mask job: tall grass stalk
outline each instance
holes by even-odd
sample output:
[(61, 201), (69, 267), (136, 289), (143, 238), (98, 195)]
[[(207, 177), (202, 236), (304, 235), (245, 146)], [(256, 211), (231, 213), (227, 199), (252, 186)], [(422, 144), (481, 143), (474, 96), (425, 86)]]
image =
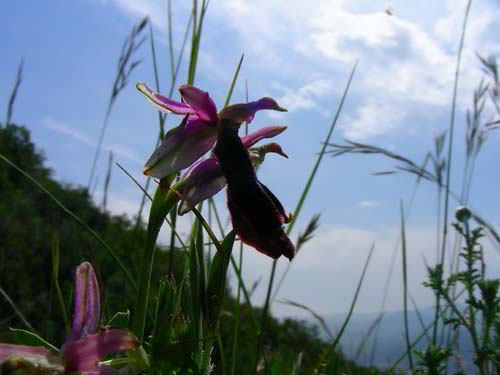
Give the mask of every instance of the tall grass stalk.
[(58, 301), (61, 311), (63, 317), (65, 330), (68, 337), (69, 335), (70, 324), (66, 308), (60, 286), (59, 281), (59, 260), (60, 258), (59, 239), (57, 235), (54, 235), (52, 239), (52, 281), (56, 291)]
[(102, 144), (112, 109), (120, 92), (126, 87), (131, 74), (136, 67), (140, 64), (141, 60), (132, 61), (133, 57), (145, 40), (146, 37), (141, 37), (141, 32), (149, 21), (148, 17), (146, 17), (138, 24), (133, 26), (132, 30), (123, 43), (121, 53), (118, 60), (117, 71), (108, 102), (108, 104), (103, 122), (101, 128), (97, 146), (94, 156), (87, 188), (89, 192), (93, 180), (98, 158), (102, 147)]
[(404, 314), (405, 336), (408, 352), (408, 356), (410, 368), (413, 373), (413, 369), (414, 371), (412, 356), (410, 346), (410, 342), (408, 322), (408, 308), (407, 304), (408, 296), (407, 268), (406, 246), (405, 225), (404, 214), (404, 210), (402, 201), (400, 202), (401, 218), (401, 232), (402, 254), (402, 259), (403, 281), (403, 294)]
[[(324, 143), (309, 177), (305, 187), (301, 195), (298, 203), (294, 211), (294, 216), (287, 228), (286, 233), (289, 235), (300, 213), (302, 206), (304, 203), (321, 162), (325, 153), (327, 145), (329, 142), (336, 124), (339, 117), (355, 72), (358, 64), (358, 59), (354, 64), (349, 77), (340, 102)], [(274, 260), (272, 265), (270, 277), (267, 289), (266, 297), (261, 320), (261, 327), (264, 333), (268, 313), (270, 305), (275, 298), (291, 265), (291, 261), (287, 266), (277, 286), (272, 301), (271, 298), (271, 294), (273, 287), (274, 278), (277, 264), (277, 260)]]
[[(171, 76), (171, 83), (168, 95), (169, 99), (172, 96), (177, 80), (180, 64), (182, 60), (187, 39), (192, 21), (192, 15), (190, 15), (183, 39), (180, 52), (177, 61), (175, 69)], [(155, 77), (156, 88), (158, 92), (160, 91), (159, 80), (159, 76), (157, 66), (155, 48), (153, 32), (151, 27), (150, 41), (152, 53), (153, 65), (153, 69)], [(159, 135), (157, 139), (155, 148), (158, 147), (164, 136), (164, 123), (166, 119), (166, 114), (163, 116), (159, 110)], [(146, 197), (144, 194), (141, 199), (141, 203), (138, 211), (136, 224), (136, 228), (139, 226), (141, 219)], [(149, 192), (149, 186), (151, 181), (151, 177), (147, 177), (145, 190)], [(172, 38), (171, 31), (171, 27), (169, 24), (169, 43)], [(172, 52), (171, 60), (173, 60), (173, 47), (168, 47)], [(170, 0), (168, 10), (170, 11)], [(171, 17), (169, 13), (169, 20)]]
[(0, 293), (6, 301), (12, 308), (23, 324), (32, 332), (36, 332), (33, 327), (28, 321), (24, 315), (7, 293), (0, 285)]
[[(240, 304), (241, 284), (239, 280), (238, 281), (237, 293), (236, 300), (235, 312), (234, 314), (235, 318), (233, 338), (233, 343), (231, 359), (231, 375), (235, 375), (238, 344), (238, 334), (240, 323)], [(238, 267), (241, 274), (242, 271), (243, 261), (243, 242), (240, 241), (239, 252), (239, 263)], [(249, 103), (248, 88), (248, 82), (249, 81), (245, 80), (245, 92), (246, 102)], [(248, 135), (248, 124), (246, 121), (245, 126), (245, 136)], [(210, 204), (209, 207), (213, 207)]]
[(113, 154), (110, 150), (108, 161), (108, 167), (106, 176), (105, 180), (104, 189), (103, 199), (102, 206), (103, 210), (106, 210), (108, 194), (109, 187), (111, 179), (111, 174), (113, 162)]
[[(448, 230), (448, 213), (450, 193), (448, 187), (450, 186), (453, 149), (455, 114), (458, 85), (462, 53), (470, 8), (473, 0), (469, 0), (466, 8), (457, 58), (452, 99), (452, 103), (449, 130), (446, 177), (446, 188), (444, 206), (443, 232), (440, 265), (444, 266), (444, 260)], [(435, 323), (433, 329), (432, 342), (435, 346), (437, 338), (437, 329), (438, 325), (440, 302), (440, 296), (439, 293), (436, 297), (436, 306), (434, 319)]]
[(23, 78), (24, 59), (22, 59), (19, 65), (18, 69), (15, 83), (8, 101), (7, 112), (5, 126), (9, 125), (11, 122), (13, 112), (13, 108), (17, 95), (19, 88)]

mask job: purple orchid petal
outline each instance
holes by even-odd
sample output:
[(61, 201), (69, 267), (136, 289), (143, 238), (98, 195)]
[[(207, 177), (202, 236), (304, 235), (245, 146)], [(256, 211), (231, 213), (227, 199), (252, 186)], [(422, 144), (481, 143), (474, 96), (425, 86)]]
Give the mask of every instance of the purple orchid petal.
[(217, 110), (215, 104), (207, 92), (201, 90), (193, 86), (188, 85), (184, 85), (179, 88), (181, 95), (184, 100), (189, 106), (195, 110), (200, 119), (211, 123), (216, 124), (218, 118), (217, 114)]
[(71, 342), (64, 349), (63, 355), (66, 363), (66, 369), (70, 371), (78, 371), (93, 370), (104, 356), (124, 350), (137, 348), (139, 345), (137, 338), (130, 332), (119, 329), (108, 329), (79, 340)]
[(188, 180), (184, 188), (182, 200), (179, 206), (179, 215), (182, 215), (189, 211), (202, 201), (211, 197), (225, 187), (226, 182), (218, 161), (216, 158), (208, 158), (193, 165), (184, 178)]
[(237, 129), (223, 128), (219, 135), (218, 141), (214, 151), (215, 156), (219, 159), (220, 165), (227, 182), (228, 207), (231, 215), (233, 227), (242, 241), (259, 251), (275, 259), (283, 255), (290, 259), (294, 258), (295, 250), (294, 246), (283, 230), (282, 225), (287, 219), (286, 213), (278, 199), (262, 184), (258, 180), (248, 152), (237, 134)]
[(196, 111), (188, 105), (165, 97), (149, 88), (144, 82), (140, 82), (136, 84), (136, 88), (148, 98), (152, 104), (156, 106), (160, 111), (164, 112), (177, 114), (181, 115), (196, 114)]
[(287, 129), (287, 126), (270, 126), (259, 129), (259, 130), (241, 138), (243, 143), (246, 148), (248, 148), (252, 146), (259, 141), (265, 138), (270, 138), (274, 137), (278, 135)]
[(273, 110), (283, 112), (287, 111), (287, 110), (279, 106), (275, 100), (267, 96), (256, 101), (232, 105), (225, 108), (219, 113), (219, 119), (224, 121), (225, 126), (238, 127), (245, 121), (249, 123), (253, 120), (257, 111), (262, 110)]
[(162, 178), (172, 173), (180, 170), (186, 168), (212, 148), (217, 138), (217, 129), (208, 125), (203, 120), (190, 117), (186, 126), (181, 125), (167, 138), (162, 143), (146, 163), (144, 169), (144, 174), (158, 178)]
[(75, 285), (74, 313), (72, 323), (72, 332), (68, 342), (78, 340), (92, 334), (96, 333), (99, 325), (100, 315), (100, 302), (99, 289), (95, 273), (90, 263), (84, 262), (78, 266), (76, 270)]
[(51, 356), (51, 351), (43, 347), (24, 346), (22, 345), (6, 344), (0, 343), (0, 364), (8, 358), (11, 357), (21, 357), (28, 360), (33, 359), (46, 358)]

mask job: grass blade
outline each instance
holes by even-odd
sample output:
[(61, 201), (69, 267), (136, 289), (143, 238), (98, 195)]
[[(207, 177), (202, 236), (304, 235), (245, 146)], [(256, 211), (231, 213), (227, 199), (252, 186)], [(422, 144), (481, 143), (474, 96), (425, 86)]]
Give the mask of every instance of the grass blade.
[(357, 300), (367, 269), (368, 265), (370, 261), (376, 245), (373, 244), (370, 250), (367, 258), (359, 281), (356, 289), (354, 297), (352, 302), (347, 316), (340, 330), (334, 340), (329, 347), (326, 352), (323, 356), (323, 360), (327, 360), (334, 351), (344, 332), (348, 324), (354, 310)]
[(224, 106), (225, 107), (228, 105), (232, 95), (240, 70), (244, 58), (244, 54), (242, 54), (235, 73), (234, 73), (232, 82), (225, 101)]
[(1, 286), (0, 287), (0, 293), (12, 308), (16, 314), (21, 320), (23, 323), (29, 330), (34, 332), (35, 330), (31, 324), (30, 324), (17, 306)]
[(59, 253), (60, 255), (59, 246), (59, 239), (57, 235), (54, 235), (52, 241), (52, 277), (54, 285), (56, 290), (58, 301), (60, 306), (64, 321), (64, 325), (65, 329), (67, 335), (69, 335), (70, 324), (63, 297), (60, 287), (59, 282)]
[(10, 125), (13, 112), (13, 106), (15, 102), (19, 88), (23, 78), (24, 59), (22, 59), (20, 63), (18, 68), (16, 80), (11, 94), (9, 98), (5, 126)]
[(119, 94), (126, 86), (129, 80), (130, 75), (140, 62), (140, 60), (135, 61), (131, 61), (132, 57), (144, 41), (144, 38), (137, 40), (140, 38), (141, 32), (149, 21), (146, 16), (139, 24), (133, 26), (132, 30), (123, 43), (121, 54), (118, 60), (117, 70), (114, 83), (111, 91), (105, 116), (102, 124), (97, 147), (94, 156), (87, 189), (89, 191), (92, 183), (97, 163), (102, 145), (110, 114), (116, 100)]
[[(454, 126), (455, 113), (458, 84), (462, 53), (467, 25), (468, 18), (472, 1), (473, 0), (469, 0), (466, 8), (457, 58), (453, 92), (452, 99), (452, 104), (449, 129), (448, 148), (446, 178), (446, 186), (450, 187), (451, 172)], [(444, 217), (441, 255), (440, 265), (444, 265), (444, 259), (446, 243), (448, 231), (448, 211), (450, 191), (447, 187), (445, 194), (444, 211), (443, 213)], [(433, 344), (436, 345), (437, 333), (437, 326), (438, 328), (437, 319), (439, 318), (440, 298), (439, 293), (436, 297), (436, 302), (435, 323), (433, 329)]]
[(402, 258), (403, 280), (403, 287), (404, 293), (403, 297), (404, 309), (404, 316), (405, 334), (409, 363), (411, 371), (414, 372), (413, 363), (410, 346), (408, 319), (407, 294), (408, 287), (407, 282), (407, 269), (406, 246), (405, 225), (403, 204), (401, 200), (400, 204), (401, 214), (401, 228), (402, 250)]

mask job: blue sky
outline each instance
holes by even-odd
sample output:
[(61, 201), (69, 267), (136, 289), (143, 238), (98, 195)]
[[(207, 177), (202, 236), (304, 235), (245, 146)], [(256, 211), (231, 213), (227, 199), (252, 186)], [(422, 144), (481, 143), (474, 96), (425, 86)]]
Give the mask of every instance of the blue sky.
[[(232, 102), (244, 102), (247, 78), (250, 100), (270, 95), (289, 111), (285, 114), (259, 113), (249, 130), (266, 125), (288, 125), (288, 130), (277, 139), (290, 158), (268, 157), (258, 176), (276, 194), (288, 210), (293, 211), (330, 125), (355, 60), (360, 62), (333, 138), (334, 143), (346, 138), (377, 145), (401, 153), (419, 162), (433, 146), (434, 135), (448, 127), (456, 57), (466, 1), (419, 2), (415, 1), (316, 1), (314, 7), (300, 1), (211, 1), (205, 21), (195, 85), (209, 92), (219, 108), (223, 103), (240, 55), (246, 54)], [(7, 103), (20, 59), (25, 59), (24, 79), (14, 108), (14, 122), (27, 125), (59, 181), (86, 186), (122, 43), (133, 25), (148, 13), (152, 20), (157, 46), (161, 90), (165, 92), (170, 87), (169, 72), (166, 1), (148, 0), (55, 0), (48, 2), (2, 2), (0, 6), (2, 58), (0, 62), (0, 103)], [(358, 312), (378, 312), (391, 259), (398, 239), (400, 199), (407, 209), (415, 178), (402, 174), (375, 178), (371, 173), (392, 168), (395, 163), (380, 157), (349, 155), (324, 159), (292, 236), (303, 230), (314, 213), (321, 213), (319, 234), (305, 246), (294, 261), (278, 297), (299, 301), (322, 313), (347, 311), (371, 243), (375, 242), (376, 248), (357, 307)], [(150, 49), (146, 43), (136, 56), (144, 58), (126, 89), (121, 93), (112, 112), (98, 168), (95, 200), (101, 201), (108, 151), (143, 184), (142, 166), (152, 152), (158, 130), (157, 113), (134, 87), (136, 80), (155, 86)], [(471, 105), (473, 90), (483, 75), (475, 53), (500, 55), (500, 43), (496, 37), (500, 21), (500, 7), (492, 0), (473, 1), (465, 43), (457, 104), (452, 183), (458, 191), (461, 185), (464, 156), (465, 110)], [(411, 292), (421, 307), (432, 304), (432, 296), (420, 285), (425, 276), (424, 257), (431, 263), (435, 260), (436, 226), (436, 186), (424, 182), (419, 188), (407, 224)], [(498, 228), (500, 220), (497, 192), (500, 181), (497, 162), (500, 158), (499, 135), (492, 132), (479, 156), (469, 204)], [(116, 213), (136, 214), (141, 193), (118, 168), (113, 168), (108, 209)], [(249, 285), (262, 276), (262, 281), (253, 298), (257, 304), (263, 301), (272, 260), (249, 248), (245, 249), (244, 274)], [(174, 52), (177, 57), (192, 3), (186, 1), (173, 1)], [(387, 310), (402, 308), (400, 258), (390, 285)], [(303, 314), (277, 303), (272, 310), (279, 315)], [(187, 80), (187, 59), (183, 59), (178, 86)], [(215, 197), (227, 223), (224, 193)], [(188, 213), (181, 221), (181, 232), (186, 233), (192, 219)], [(495, 264), (498, 254), (486, 243), (488, 259)], [(288, 260), (279, 260), (278, 277), (285, 268)], [(177, 118), (170, 116), (168, 126), (176, 125)], [(390, 6), (392, 17), (384, 11)], [(167, 239), (168, 229), (161, 236)]]

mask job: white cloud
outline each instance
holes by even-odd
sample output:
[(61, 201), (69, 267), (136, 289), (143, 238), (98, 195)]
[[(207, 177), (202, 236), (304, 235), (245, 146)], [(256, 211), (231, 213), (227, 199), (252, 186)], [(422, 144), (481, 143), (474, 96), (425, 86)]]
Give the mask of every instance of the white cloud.
[[(279, 91), (283, 91), (285, 93), (281, 96), (276, 98), (279, 104), (288, 110), (288, 112), (293, 112), (299, 110), (309, 110), (313, 109), (323, 111), (319, 105), (319, 101), (324, 94), (330, 91), (332, 87), (330, 83), (323, 79), (318, 79), (303, 86), (296, 89), (292, 89), (274, 81), (271, 86)], [(282, 118), (284, 113), (272, 111), (267, 114), (273, 118)]]
[[(50, 117), (45, 117), (42, 121), (43, 126), (47, 128), (63, 135), (71, 138), (79, 142), (92, 147), (93, 148), (97, 148), (97, 142), (91, 139), (82, 133), (75, 129)], [(103, 144), (102, 149), (109, 152), (110, 151), (117, 155), (127, 159), (135, 163), (142, 165), (144, 161), (130, 150), (124, 146), (115, 144), (111, 145), (107, 144)]]
[(364, 200), (359, 202), (358, 202), (357, 206), (361, 208), (372, 208), (379, 207), (381, 206), (381, 202), (372, 200)]
[(405, 116), (405, 114), (402, 110), (384, 102), (375, 102), (369, 101), (368, 103), (358, 108), (356, 114), (353, 119), (348, 115), (341, 123), (340, 127), (343, 131), (346, 138), (359, 141), (368, 139), (372, 137), (384, 135), (394, 129), (398, 128)]

